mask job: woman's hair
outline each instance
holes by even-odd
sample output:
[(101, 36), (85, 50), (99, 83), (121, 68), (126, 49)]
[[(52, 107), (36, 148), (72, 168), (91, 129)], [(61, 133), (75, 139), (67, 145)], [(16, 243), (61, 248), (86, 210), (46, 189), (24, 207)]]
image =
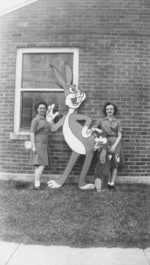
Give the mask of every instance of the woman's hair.
[(35, 108), (36, 114), (37, 112), (37, 108), (38, 110), (39, 105), (44, 105), (46, 108), (47, 111), (48, 107), (48, 106), (46, 102), (42, 101), (37, 103), (36, 102)]
[(103, 108), (103, 111), (104, 115), (107, 115), (106, 110), (107, 106), (112, 105), (114, 108), (114, 115), (116, 115), (118, 111), (118, 107), (114, 104), (110, 102), (106, 102)]

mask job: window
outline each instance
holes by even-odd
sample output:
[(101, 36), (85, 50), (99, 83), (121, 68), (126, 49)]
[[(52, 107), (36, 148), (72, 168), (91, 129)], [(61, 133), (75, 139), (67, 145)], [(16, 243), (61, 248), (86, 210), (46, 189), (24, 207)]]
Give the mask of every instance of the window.
[(60, 88), (55, 82), (54, 78), (53, 78), (51, 69), (49, 65), (52, 64), (55, 66), (63, 73), (64, 69), (64, 63), (66, 62), (72, 67), (73, 71), (73, 83), (78, 85), (78, 60), (79, 54), (78, 49), (69, 49), (65, 48), (63, 49), (59, 48), (55, 49), (46, 48), (44, 49), (19, 49), (17, 52), (16, 77), (16, 84), (15, 107), (15, 121), (14, 130), (16, 134), (28, 133), (30, 129), (31, 121), (35, 115), (34, 107), (37, 102), (41, 101), (45, 101), (49, 105), (55, 103), (55, 111), (59, 111), (60, 115), (62, 115), (67, 111), (67, 107), (65, 106), (64, 89)]

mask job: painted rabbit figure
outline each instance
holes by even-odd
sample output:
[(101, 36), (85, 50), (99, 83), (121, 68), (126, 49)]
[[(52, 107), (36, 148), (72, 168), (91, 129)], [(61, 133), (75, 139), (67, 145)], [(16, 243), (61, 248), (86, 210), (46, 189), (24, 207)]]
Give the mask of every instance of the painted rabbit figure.
[[(56, 82), (60, 87), (64, 88), (65, 96), (65, 105), (69, 107), (68, 113), (59, 120), (56, 124), (52, 122), (53, 118), (53, 111), (54, 105), (50, 106), (48, 112), (47, 117), (47, 121), (51, 123), (51, 131), (57, 131), (62, 125), (63, 131), (64, 139), (71, 149), (72, 153), (66, 168), (60, 178), (56, 180), (52, 180), (48, 182), (48, 188), (58, 188), (62, 186), (66, 180), (70, 173), (78, 158), (81, 154), (85, 155), (85, 159), (83, 167), (81, 173), (79, 177), (79, 188), (83, 190), (93, 189), (95, 188), (94, 184), (88, 183), (88, 185), (85, 181), (86, 176), (92, 160), (95, 142), (95, 138), (91, 130), (88, 129), (91, 123), (92, 119), (82, 114), (78, 114), (76, 111), (82, 103), (86, 98), (86, 94), (81, 92), (76, 85), (72, 85), (72, 71), (71, 67), (67, 64), (65, 64), (65, 71), (66, 77), (64, 78), (61, 73), (57, 69), (57, 68), (50, 64), (52, 70), (53, 76)], [(86, 121), (83, 127), (78, 121)]]

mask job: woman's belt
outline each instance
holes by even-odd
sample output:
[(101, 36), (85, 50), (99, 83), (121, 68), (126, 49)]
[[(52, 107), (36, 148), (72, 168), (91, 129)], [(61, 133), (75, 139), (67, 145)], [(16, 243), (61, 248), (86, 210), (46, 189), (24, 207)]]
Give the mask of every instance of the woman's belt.
[(38, 143), (47, 144), (48, 142), (48, 136), (46, 135), (38, 135), (37, 137), (36, 135), (35, 142)]
[(117, 135), (107, 135), (107, 138), (112, 137), (117, 137)]

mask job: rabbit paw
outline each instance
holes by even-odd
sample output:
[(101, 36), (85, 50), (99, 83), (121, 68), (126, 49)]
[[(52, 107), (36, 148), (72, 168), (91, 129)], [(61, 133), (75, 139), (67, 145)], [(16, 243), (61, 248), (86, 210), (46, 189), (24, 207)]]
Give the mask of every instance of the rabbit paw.
[(92, 190), (96, 187), (95, 186), (94, 184), (87, 184), (79, 188), (82, 190)]
[(87, 126), (84, 126), (82, 130), (82, 136), (85, 138), (89, 138), (87, 137), (91, 136), (92, 132), (90, 129), (89, 130)]
[(50, 105), (52, 106), (48, 106), (48, 109), (46, 115), (46, 119), (49, 124), (52, 123), (56, 116), (58, 116), (59, 113), (58, 112), (54, 113), (53, 111), (54, 111), (55, 104)]
[(47, 181), (49, 182), (47, 183), (49, 188), (54, 189), (60, 188), (62, 186), (58, 184), (57, 183), (55, 180), (49, 180), (51, 181)]

